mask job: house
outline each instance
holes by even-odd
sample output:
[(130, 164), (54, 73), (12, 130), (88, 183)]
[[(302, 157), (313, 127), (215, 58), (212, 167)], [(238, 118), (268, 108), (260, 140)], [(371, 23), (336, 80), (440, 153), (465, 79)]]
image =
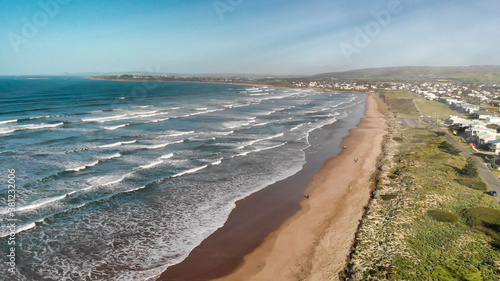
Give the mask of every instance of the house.
[(497, 153), (495, 154), (500, 154), (500, 140), (493, 140), (488, 143), (489, 149), (491, 151)]
[(496, 117), (490, 116), (491, 117), (487, 117), (485, 120), (486, 123), (491, 124), (499, 124), (500, 126), (500, 117)]
[(475, 113), (474, 112), (474, 117), (475, 117), (481, 120), (485, 120), (488, 117), (495, 117), (492, 114), (492, 113), (485, 111), (479, 111)]
[(464, 119), (454, 115), (450, 115), (450, 119), (446, 122), (448, 125), (457, 125), (461, 128), (465, 128), (470, 127), (476, 125), (482, 125), (486, 124), (482, 121), (478, 120), (472, 120)]
[(491, 129), (486, 127), (482, 125), (474, 125), (464, 130), (466, 134), (466, 141), (471, 142), (477, 143), (479, 145), (483, 145), (492, 141), (497, 139), (497, 132), (495, 129)]

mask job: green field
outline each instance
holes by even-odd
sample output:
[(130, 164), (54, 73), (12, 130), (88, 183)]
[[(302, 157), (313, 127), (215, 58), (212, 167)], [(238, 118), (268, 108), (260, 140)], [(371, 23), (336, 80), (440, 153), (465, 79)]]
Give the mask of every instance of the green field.
[(413, 97), (410, 92), (404, 91), (391, 91), (380, 94), (382, 99), (387, 105), (389, 111), (394, 114), (400, 117), (419, 117), (420, 113), (415, 106), (413, 102)]
[(393, 92), (386, 93), (386, 96), (392, 99), (402, 99), (400, 98), (406, 99), (410, 99), (414, 97), (410, 94), (410, 93), (406, 91), (397, 90), (395, 91), (391, 91)]
[(421, 111), (423, 112), (424, 116), (427, 116), (433, 118), (448, 119), (450, 115), (456, 115), (462, 118), (468, 118), (466, 114), (461, 113), (450, 108), (447, 104), (436, 101), (424, 100), (416, 100), (416, 102)]

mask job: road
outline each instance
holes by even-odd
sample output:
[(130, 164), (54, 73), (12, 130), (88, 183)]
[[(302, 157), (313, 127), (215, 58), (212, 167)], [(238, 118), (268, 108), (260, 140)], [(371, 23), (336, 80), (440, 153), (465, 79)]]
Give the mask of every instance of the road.
[(405, 117), (397, 117), (396, 120), (399, 124), (403, 126), (414, 127), (424, 127), (424, 125), (420, 122), (419, 118)]
[[(478, 168), (478, 172), (480, 176), (485, 182), (488, 186), (490, 190), (495, 190), (500, 196), (500, 181), (496, 175), (487, 167), (487, 165), (478, 158), (446, 131), (432, 121), (427, 123), (431, 124), (436, 130), (445, 132), (445, 139), (452, 144), (458, 149), (460, 150), (461, 155), (467, 158), (472, 156), (476, 163), (476, 167)], [(500, 203), (500, 197), (497, 197), (497, 199)], [(430, 119), (426, 119), (425, 122), (430, 121)]]

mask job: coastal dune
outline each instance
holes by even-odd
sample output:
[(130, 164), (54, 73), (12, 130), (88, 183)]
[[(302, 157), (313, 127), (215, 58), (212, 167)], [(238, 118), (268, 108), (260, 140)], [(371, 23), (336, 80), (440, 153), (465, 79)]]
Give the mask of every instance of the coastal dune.
[(339, 280), (339, 274), (346, 265), (346, 260), (351, 248), (359, 222), (363, 214), (363, 208), (368, 202), (373, 184), (373, 177), (376, 170), (378, 158), (382, 152), (382, 144), (387, 128), (383, 116), (378, 112), (373, 95), (369, 95), (367, 99), (365, 115), (356, 128), (350, 131), (350, 135), (343, 139), (342, 146), (348, 146), (339, 155), (325, 162), (323, 166), (313, 177), (307, 188), (306, 193), (310, 197), (301, 202), (302, 209), (289, 219), (276, 231), (270, 234), (258, 248), (244, 258), (244, 262), (233, 272), (218, 280)]

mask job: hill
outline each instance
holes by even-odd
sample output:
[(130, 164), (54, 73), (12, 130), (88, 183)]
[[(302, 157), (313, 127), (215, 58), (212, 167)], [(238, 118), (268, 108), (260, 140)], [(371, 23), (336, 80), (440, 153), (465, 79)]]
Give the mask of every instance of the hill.
[(500, 82), (500, 66), (486, 65), (488, 66), (455, 66), (447, 67), (425, 66), (411, 66), (393, 67), (373, 68), (354, 70), (342, 72), (334, 72), (315, 75), (308, 77), (309, 79), (316, 80), (355, 80), (378, 81), (442, 81), (485, 82)]

